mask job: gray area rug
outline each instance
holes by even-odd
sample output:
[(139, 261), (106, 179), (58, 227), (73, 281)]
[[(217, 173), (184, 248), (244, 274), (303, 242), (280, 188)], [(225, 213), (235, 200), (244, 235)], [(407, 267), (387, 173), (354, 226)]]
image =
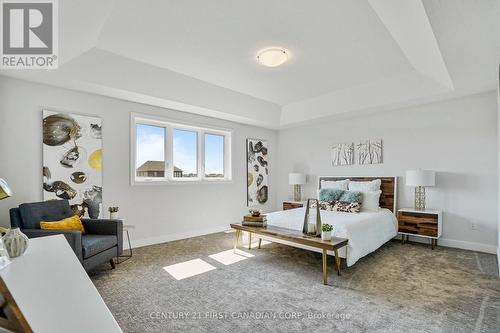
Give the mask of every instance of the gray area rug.
[[(239, 248), (255, 256), (227, 266), (214, 260), (208, 256), (232, 248), (234, 234), (218, 233), (205, 236), (139, 248), (131, 259), (111, 270), (106, 264), (91, 273), (91, 278), (124, 332), (391, 332), (500, 332), (500, 280), (497, 276), (496, 256), (490, 254), (440, 247), (433, 251), (429, 246), (413, 243), (401, 244), (393, 240), (347, 269), (344, 265), (341, 277), (335, 274), (333, 258), (329, 258), (329, 286), (322, 285), (321, 254), (273, 243), (264, 245), (259, 249)], [(197, 258), (204, 260), (217, 269), (177, 281), (162, 267)]]

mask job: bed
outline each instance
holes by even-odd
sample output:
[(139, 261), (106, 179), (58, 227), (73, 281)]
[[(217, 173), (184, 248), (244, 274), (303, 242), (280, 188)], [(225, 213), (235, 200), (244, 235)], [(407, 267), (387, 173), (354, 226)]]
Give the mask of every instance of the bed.
[[(379, 202), (380, 210), (376, 212), (344, 213), (320, 210), (322, 223), (327, 223), (333, 226), (333, 236), (349, 239), (348, 245), (339, 251), (339, 257), (346, 259), (347, 265), (349, 267), (356, 263), (359, 259), (374, 251), (391, 239), (397, 235), (396, 203), (397, 177), (339, 177), (321, 176), (318, 181), (318, 189), (321, 189), (322, 181), (334, 181), (348, 179), (352, 181), (368, 181), (377, 179), (381, 179), (381, 194)], [(274, 212), (267, 214), (267, 223), (274, 226), (297, 230), (302, 230), (305, 211), (305, 207), (287, 210)], [(313, 251), (320, 252), (319, 249), (268, 237), (263, 237), (271, 241), (301, 248)], [(334, 255), (330, 251), (328, 255)]]

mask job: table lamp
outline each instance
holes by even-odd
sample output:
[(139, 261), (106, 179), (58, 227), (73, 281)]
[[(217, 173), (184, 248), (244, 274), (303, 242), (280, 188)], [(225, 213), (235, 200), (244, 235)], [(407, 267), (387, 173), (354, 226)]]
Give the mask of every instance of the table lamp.
[(11, 196), (12, 196), (12, 191), (4, 179), (0, 178), (0, 200), (2, 200)]
[(406, 186), (415, 186), (415, 193), (414, 206), (415, 210), (425, 210), (425, 187), (430, 186), (435, 186), (435, 172), (428, 170), (420, 170), (410, 170), (406, 171)]
[(306, 183), (306, 176), (305, 174), (297, 173), (289, 173), (289, 183), (290, 185), (294, 185), (294, 201), (301, 201), (301, 185), (302, 185)]

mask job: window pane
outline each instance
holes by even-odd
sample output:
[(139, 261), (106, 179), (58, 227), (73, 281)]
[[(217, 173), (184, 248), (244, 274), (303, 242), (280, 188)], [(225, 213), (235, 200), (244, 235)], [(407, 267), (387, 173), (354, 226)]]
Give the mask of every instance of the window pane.
[(174, 129), (173, 136), (174, 145), (173, 148), (174, 177), (177, 178), (190, 178), (198, 176), (197, 171), (197, 132)]
[(224, 178), (224, 139), (225, 139), (223, 135), (205, 134), (205, 177), (214, 178)]
[(165, 177), (165, 128), (156, 126), (141, 124), (136, 124), (136, 178), (161, 178)]

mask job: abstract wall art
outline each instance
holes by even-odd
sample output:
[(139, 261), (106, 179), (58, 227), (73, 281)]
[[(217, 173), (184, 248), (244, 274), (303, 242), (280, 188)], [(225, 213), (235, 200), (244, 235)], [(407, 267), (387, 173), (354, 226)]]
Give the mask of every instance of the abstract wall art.
[(65, 113), (44, 110), (42, 123), (43, 139), (43, 197), (45, 201), (57, 199), (68, 199), (74, 212), (80, 215), (95, 218), (102, 216), (102, 122), (99, 117)]
[(369, 140), (363, 141), (357, 144), (358, 156), (358, 164), (362, 165), (371, 164), (378, 164), (382, 163), (383, 152), (382, 139), (373, 139)]
[(268, 170), (269, 166), (268, 161), (268, 146), (267, 141), (256, 139), (247, 139), (246, 143), (247, 163), (247, 203), (248, 207), (265, 204), (268, 200)]
[(354, 164), (354, 143), (340, 143), (338, 144), (334, 144), (332, 150), (332, 165), (335, 166), (350, 165)]

